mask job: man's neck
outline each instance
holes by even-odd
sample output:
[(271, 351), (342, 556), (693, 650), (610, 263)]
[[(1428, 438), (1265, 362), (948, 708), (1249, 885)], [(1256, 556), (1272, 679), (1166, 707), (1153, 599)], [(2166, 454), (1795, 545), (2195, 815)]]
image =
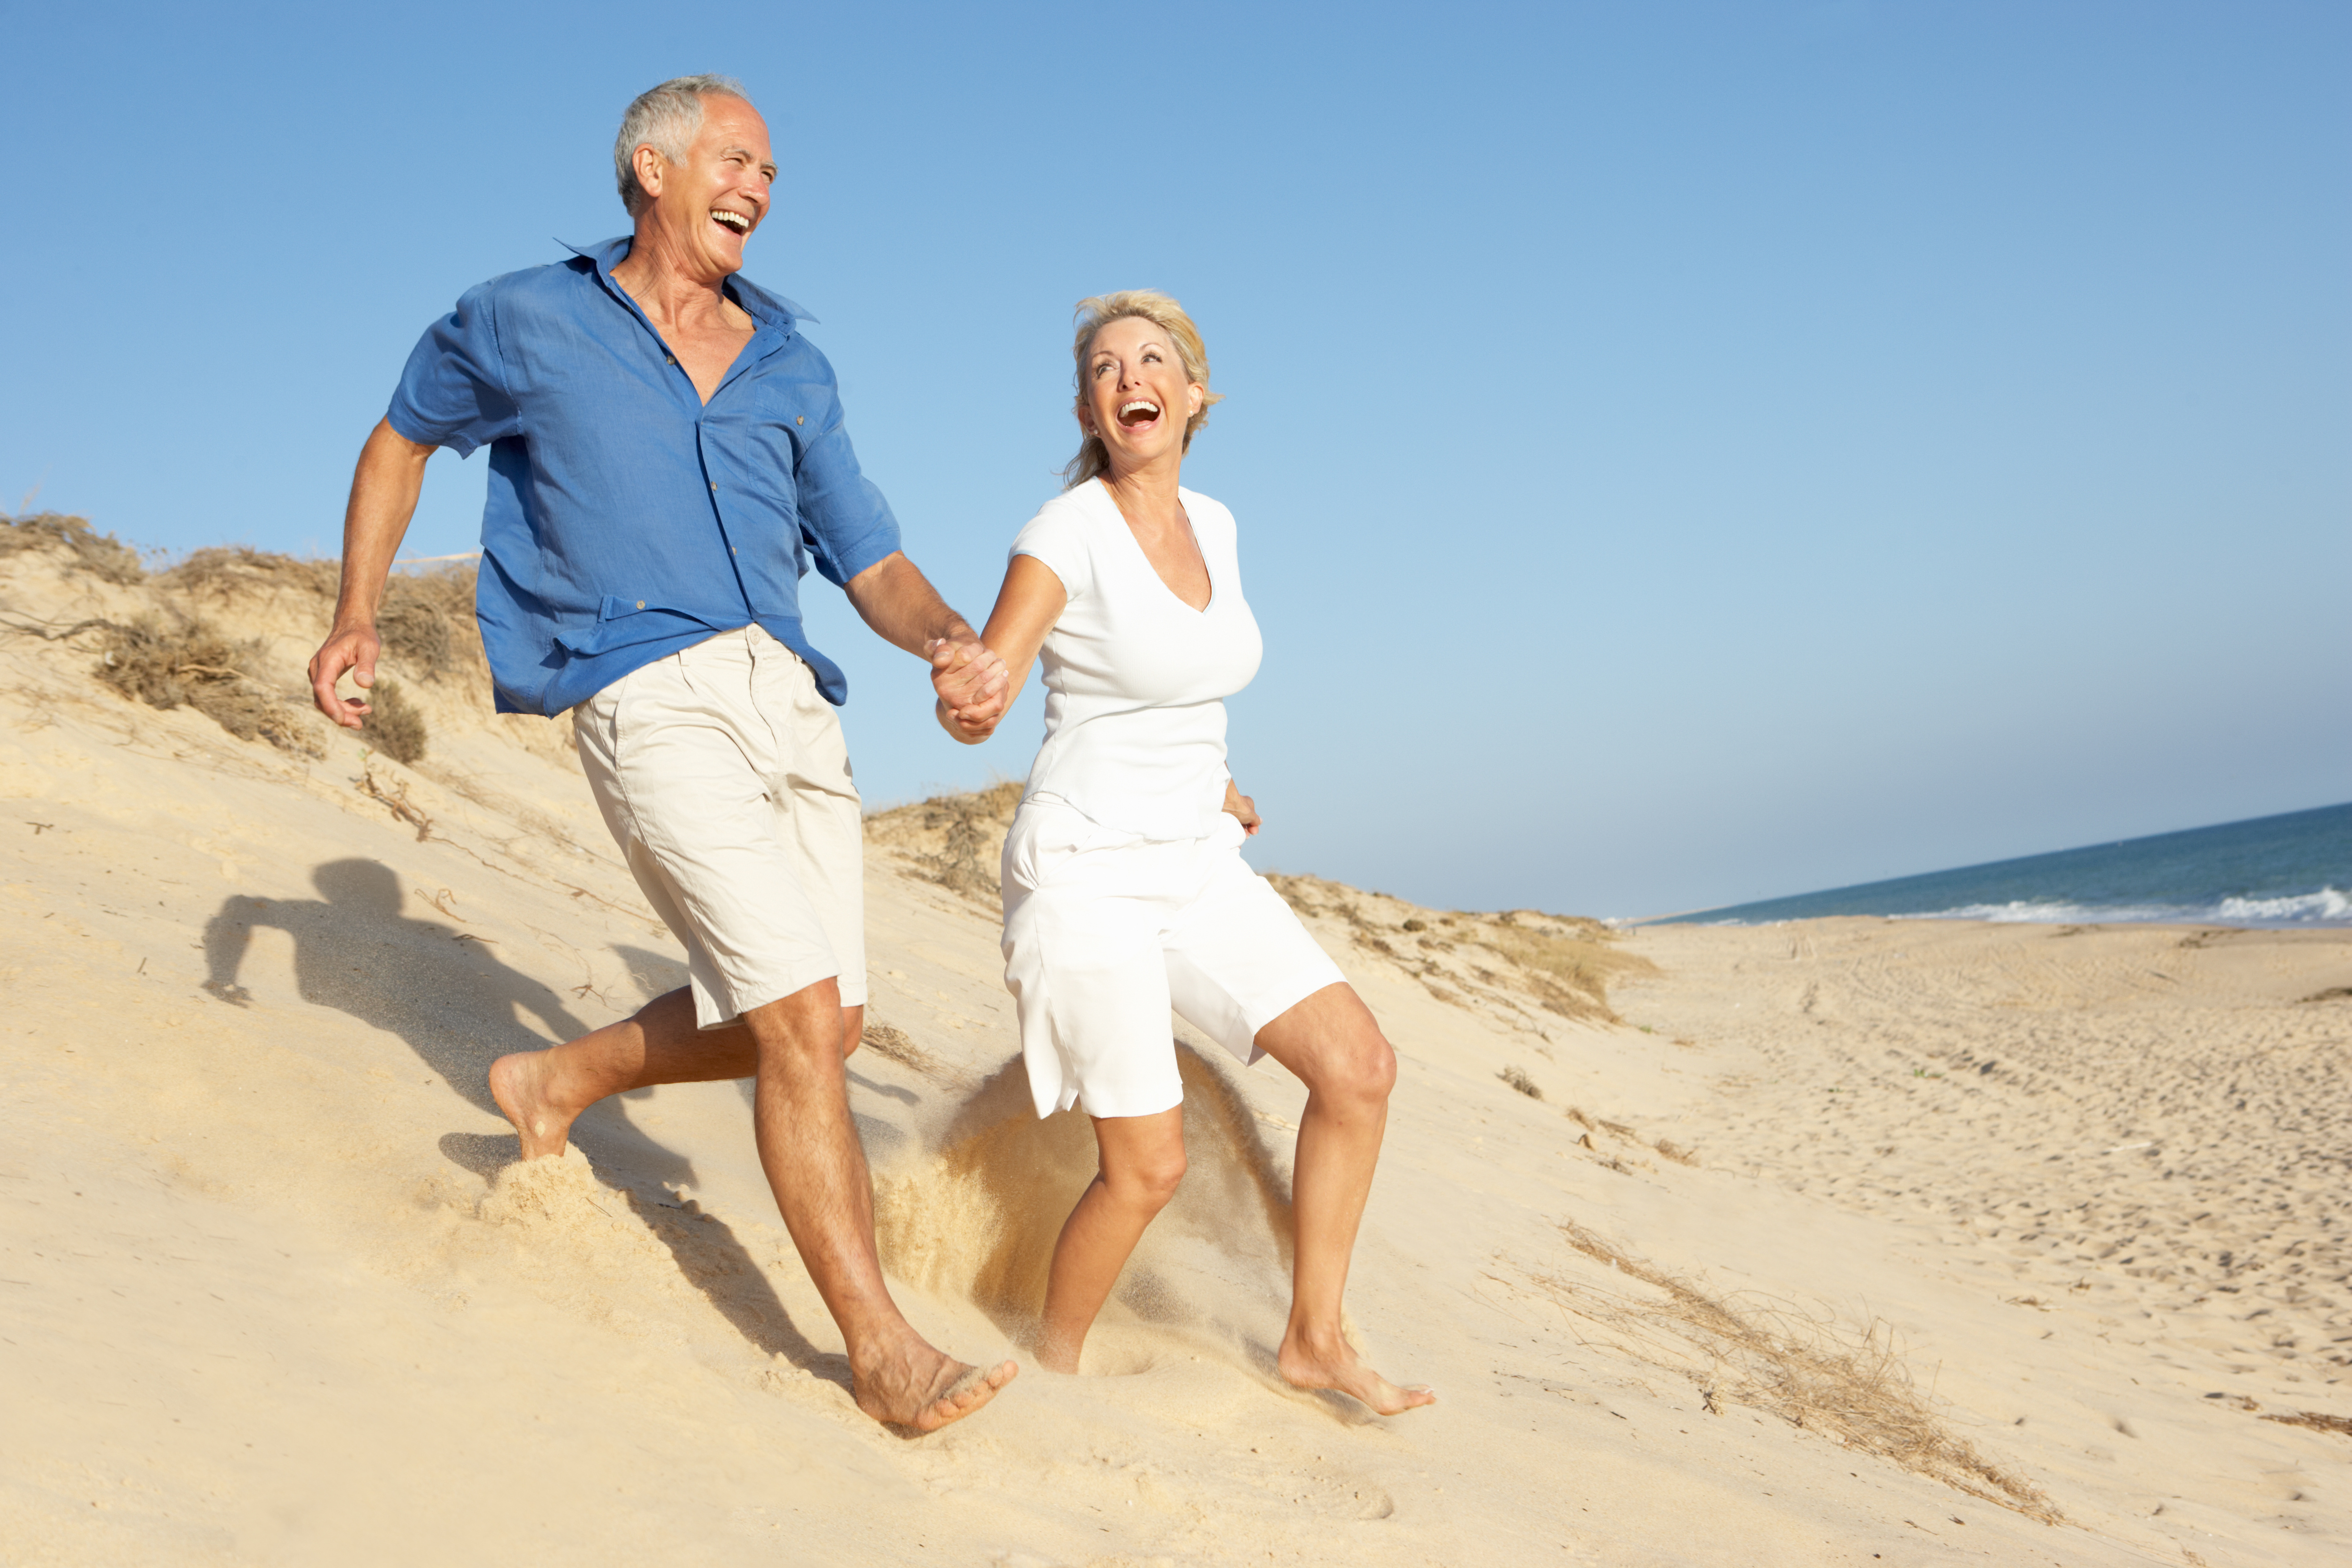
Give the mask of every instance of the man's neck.
[(712, 275), (683, 266), (676, 247), (665, 244), (661, 231), (648, 220), (638, 223), (627, 256), (612, 268), (612, 276), (659, 328), (720, 322), (733, 325), (740, 317), (723, 289), (728, 274)]

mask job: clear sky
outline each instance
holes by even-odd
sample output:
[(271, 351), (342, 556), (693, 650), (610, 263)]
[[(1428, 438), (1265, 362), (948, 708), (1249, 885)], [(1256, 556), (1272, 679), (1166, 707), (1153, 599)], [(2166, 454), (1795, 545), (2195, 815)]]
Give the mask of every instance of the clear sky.
[[(866, 465), (895, 504), (912, 555), (975, 620), (986, 615), (1007, 545), (1071, 452), (1069, 310), (1080, 295), (1139, 285), (1174, 291), (1203, 326), (1224, 403), (1195, 446), (1186, 481), (1234, 508), (1267, 660), (1231, 710), (1234, 766), (1269, 819), (1253, 858), (1444, 904), (1630, 915), (1712, 906), (2352, 798), (2352, 7), (2323, 4), (1770, 4), (846, 6), (26, 5), (0, 3), (17, 161), (0, 257), (0, 503), (79, 512), (129, 541), (179, 551), (217, 542), (333, 553), (351, 464), (418, 331), (471, 283), (625, 230), (608, 162), (620, 109), (658, 79), (700, 69), (739, 75), (770, 120), (782, 175), (746, 274), (814, 312)], [(1040, 726), (1034, 694), (990, 746), (967, 752), (932, 729), (919, 666), (879, 643), (812, 576), (812, 633), (851, 673), (847, 731), (871, 802), (1026, 773)], [(473, 545), (486, 460), (434, 459), (410, 552)]]

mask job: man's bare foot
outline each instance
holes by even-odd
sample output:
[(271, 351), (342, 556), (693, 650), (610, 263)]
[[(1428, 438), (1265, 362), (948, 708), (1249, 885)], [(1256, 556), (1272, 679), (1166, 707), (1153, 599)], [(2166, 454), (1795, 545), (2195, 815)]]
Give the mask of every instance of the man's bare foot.
[(508, 1054), (493, 1063), (488, 1074), (488, 1086), (499, 1108), (518, 1131), (523, 1161), (562, 1155), (567, 1146), (568, 1131), (578, 1112), (559, 1108), (551, 1099), (548, 1081), (549, 1051)]
[(975, 1368), (942, 1354), (914, 1336), (898, 1354), (862, 1368), (852, 1365), (856, 1402), (867, 1415), (885, 1424), (908, 1426), (924, 1433), (935, 1431), (980, 1409), (1017, 1375), (1018, 1364), (1009, 1359), (992, 1369)]
[(1286, 1337), (1277, 1358), (1281, 1375), (1294, 1386), (1313, 1390), (1328, 1389), (1348, 1394), (1385, 1416), (1436, 1402), (1435, 1391), (1424, 1386), (1401, 1386), (1391, 1384), (1361, 1363), (1351, 1347), (1335, 1335), (1329, 1347), (1320, 1351), (1310, 1350), (1298, 1336)]

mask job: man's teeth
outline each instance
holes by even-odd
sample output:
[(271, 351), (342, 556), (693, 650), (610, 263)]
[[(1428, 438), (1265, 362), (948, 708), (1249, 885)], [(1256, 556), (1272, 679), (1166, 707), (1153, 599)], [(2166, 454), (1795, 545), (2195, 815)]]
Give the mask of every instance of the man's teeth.
[(711, 215), (713, 218), (740, 232), (747, 232), (750, 226), (749, 219), (742, 215), (724, 210), (714, 210)]

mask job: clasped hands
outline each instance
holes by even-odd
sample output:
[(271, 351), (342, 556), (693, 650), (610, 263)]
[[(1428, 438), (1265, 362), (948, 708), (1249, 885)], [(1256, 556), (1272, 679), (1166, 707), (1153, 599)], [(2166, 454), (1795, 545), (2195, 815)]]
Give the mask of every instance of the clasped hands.
[(1004, 660), (968, 633), (964, 637), (935, 638), (924, 644), (924, 655), (930, 661), (940, 721), (955, 739), (971, 745), (988, 740), (1008, 708), (1013, 691)]

